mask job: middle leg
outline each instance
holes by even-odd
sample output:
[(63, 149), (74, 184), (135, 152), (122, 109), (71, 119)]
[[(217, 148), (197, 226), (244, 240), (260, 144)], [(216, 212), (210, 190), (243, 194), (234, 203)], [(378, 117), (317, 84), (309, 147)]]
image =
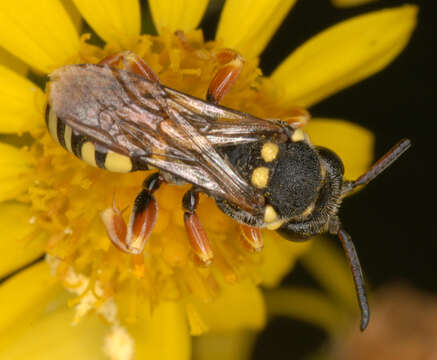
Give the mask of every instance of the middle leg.
[(184, 216), (185, 227), (193, 250), (195, 255), (195, 258), (201, 265), (208, 266), (212, 263), (214, 257), (209, 240), (198, 216), (195, 211), (197, 207), (199, 198), (199, 193), (193, 188), (186, 192), (183, 198), (183, 207), (185, 211)]

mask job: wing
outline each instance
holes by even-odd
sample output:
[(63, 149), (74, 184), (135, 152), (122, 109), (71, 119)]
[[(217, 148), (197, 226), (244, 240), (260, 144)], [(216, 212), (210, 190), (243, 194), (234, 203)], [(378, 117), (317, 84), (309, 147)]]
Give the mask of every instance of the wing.
[(145, 79), (135, 74), (106, 66), (85, 64), (68, 66), (57, 70), (51, 74), (49, 102), (57, 116), (75, 130), (107, 148), (130, 157), (135, 161), (149, 164), (174, 175), (207, 191), (213, 195), (223, 198), (246, 210), (253, 212), (264, 202), (263, 197), (239, 175), (228, 161), (219, 153), (215, 147), (259, 141), (260, 135), (284, 134), (283, 126), (279, 123), (259, 119), (243, 113), (207, 103)]
[(271, 121), (255, 117), (249, 114), (230, 109), (219, 105), (212, 104), (170, 88), (163, 87), (167, 95), (167, 102), (171, 108), (175, 109), (195, 127), (213, 145), (219, 146), (234, 145), (260, 141), (262, 136), (275, 135), (279, 136), (284, 134), (284, 124), (279, 121)]

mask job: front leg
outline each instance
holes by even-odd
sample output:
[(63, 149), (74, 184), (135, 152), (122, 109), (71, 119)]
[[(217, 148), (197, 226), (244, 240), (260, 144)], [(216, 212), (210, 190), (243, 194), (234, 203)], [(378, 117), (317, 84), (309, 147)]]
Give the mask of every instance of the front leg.
[(143, 250), (147, 240), (151, 233), (156, 222), (158, 210), (158, 206), (153, 194), (159, 187), (163, 181), (159, 173), (154, 173), (147, 178), (144, 183), (144, 188), (136, 197), (130, 217), (128, 227), (122, 216), (122, 212), (118, 209), (114, 203), (112, 207), (107, 209), (102, 213), (101, 217), (106, 229), (109, 238), (114, 245), (119, 249), (130, 254), (140, 254)]
[(196, 259), (201, 265), (208, 266), (212, 263), (214, 257), (209, 240), (203, 227), (195, 211), (198, 204), (198, 193), (195, 189), (191, 189), (186, 192), (183, 198), (183, 207), (185, 211), (184, 216), (185, 227)]

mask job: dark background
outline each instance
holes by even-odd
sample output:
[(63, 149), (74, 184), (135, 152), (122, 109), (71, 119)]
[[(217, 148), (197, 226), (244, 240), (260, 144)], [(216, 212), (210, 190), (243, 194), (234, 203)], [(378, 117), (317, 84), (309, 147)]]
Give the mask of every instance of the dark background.
[[(364, 190), (344, 202), (341, 211), (342, 222), (353, 236), (367, 278), (375, 289), (392, 282), (403, 282), (428, 292), (437, 293), (436, 269), (437, 246), (435, 215), (435, 174), (436, 153), (434, 145), (436, 130), (435, 98), (436, 89), (435, 67), (437, 63), (433, 51), (436, 30), (432, 18), (436, 11), (434, 1), (409, 1), (420, 6), (418, 25), (408, 46), (392, 64), (381, 72), (323, 101), (310, 109), (313, 117), (343, 118), (366, 127), (376, 135), (375, 158), (381, 156), (402, 137), (409, 137), (414, 145), (397, 163)], [(341, 9), (333, 7), (328, 0), (302, 1), (297, 3), (265, 50), (261, 58), (261, 67), (267, 76), (295, 48), (314, 35), (338, 22), (366, 12), (407, 3), (403, 1), (387, 0), (353, 8)], [(272, 320), (256, 343), (254, 359), (280, 358), (289, 359), (299, 359), (310, 353), (325, 340), (324, 334), (308, 325), (290, 319), (278, 318)], [(303, 269), (300, 265), (283, 283), (293, 285), (309, 280)], [(204, 20), (202, 26), (206, 31), (206, 37), (211, 39), (219, 16), (213, 15)]]

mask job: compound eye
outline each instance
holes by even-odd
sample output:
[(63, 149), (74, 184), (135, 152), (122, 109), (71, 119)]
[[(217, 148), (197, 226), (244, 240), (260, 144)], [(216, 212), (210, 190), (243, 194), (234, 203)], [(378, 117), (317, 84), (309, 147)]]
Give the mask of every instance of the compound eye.
[(287, 227), (287, 224), (284, 224), (282, 227), (276, 230), (279, 235), (287, 240), (295, 242), (302, 242), (308, 240), (312, 236), (305, 236), (301, 234), (299, 234)]
[(341, 175), (344, 175), (344, 166), (339, 156), (329, 149), (322, 147), (316, 147), (316, 149), (326, 164), (328, 164), (331, 168), (339, 170), (341, 173)]

